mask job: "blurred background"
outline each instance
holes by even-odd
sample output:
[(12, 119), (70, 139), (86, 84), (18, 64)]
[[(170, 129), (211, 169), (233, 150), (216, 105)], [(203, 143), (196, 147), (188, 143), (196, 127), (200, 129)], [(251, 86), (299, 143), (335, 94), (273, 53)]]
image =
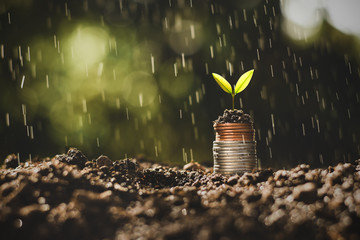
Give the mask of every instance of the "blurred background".
[(356, 0), (285, 0), (281, 1), (243, 0), (239, 1), (151, 0), (1, 0), (0, 6), (0, 156), (2, 160), (10, 153), (19, 154), (21, 160), (63, 153), (70, 146), (79, 148), (91, 159), (103, 153), (113, 160), (140, 155), (159, 162), (182, 164), (194, 160), (212, 166), (213, 121), (227, 108), (231, 108), (231, 96), (222, 91), (211, 76), (212, 71), (221, 74), (234, 85), (240, 75), (254, 67), (255, 72), (248, 89), (236, 96), (235, 107), (253, 115), (256, 132), (258, 158), (262, 167), (289, 168), (301, 163), (307, 163), (314, 167), (325, 166), (339, 162), (354, 162), (360, 156), (360, 14), (360, 2)]

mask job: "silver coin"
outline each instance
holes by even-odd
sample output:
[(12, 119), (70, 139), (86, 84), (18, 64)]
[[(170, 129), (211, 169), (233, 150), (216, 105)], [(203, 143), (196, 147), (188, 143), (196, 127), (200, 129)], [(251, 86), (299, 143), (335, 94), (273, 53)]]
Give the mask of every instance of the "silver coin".
[(218, 158), (231, 158), (238, 159), (252, 157), (252, 158), (256, 158), (256, 153), (252, 152), (253, 153), (246, 152), (248, 153), (238, 154), (225, 154), (213, 153), (214, 159), (215, 157)]
[(232, 149), (213, 149), (213, 152), (229, 153), (236, 153), (249, 152), (247, 151), (252, 152), (253, 152), (257, 149), (253, 148), (234, 148)]
[(243, 149), (239, 151), (237, 150), (238, 151), (230, 150), (232, 151), (228, 150), (217, 150), (213, 151), (213, 153), (218, 154), (227, 154), (234, 155), (241, 154), (254, 153), (256, 152), (255, 149)]
[(249, 158), (247, 159), (241, 159), (243, 160), (235, 159), (214, 159), (214, 163), (215, 162), (222, 164), (227, 164), (231, 163), (238, 164), (244, 164), (253, 163), (257, 162), (256, 159), (252, 158), (254, 159)]
[(250, 172), (257, 167), (256, 142), (257, 141), (247, 141), (243, 140), (229, 141), (223, 141), (213, 141), (213, 148), (214, 168), (214, 172), (224, 174), (232, 174), (239, 173)]
[(257, 161), (254, 159), (245, 159), (241, 161), (237, 160), (232, 160), (234, 161), (228, 160), (218, 159), (214, 159), (214, 163), (216, 163), (224, 165), (229, 164), (233, 165), (238, 164), (255, 164)]
[(214, 170), (227, 171), (250, 171), (256, 167), (246, 167), (230, 168), (226, 168), (214, 167)]
[(233, 162), (227, 161), (228, 162), (224, 161), (220, 161), (214, 160), (214, 165), (228, 166), (229, 165), (235, 166), (240, 165), (238, 166), (247, 165), (256, 165), (257, 162), (255, 161), (244, 161), (240, 162), (234, 161)]
[(222, 171), (216, 170), (218, 171), (214, 171), (214, 173), (218, 173), (224, 175), (233, 175), (237, 174), (241, 175), (249, 171)]
[(218, 166), (249, 166), (256, 165), (256, 162), (254, 161), (250, 162), (236, 163), (232, 163), (226, 162), (228, 163), (224, 162), (214, 161), (214, 167), (215, 165)]
[(235, 155), (240, 155), (252, 153), (256, 153), (255, 149), (243, 149), (245, 150), (237, 151), (222, 151), (224, 150), (217, 151), (213, 151), (214, 154), (220, 154)]
[(215, 161), (214, 166), (219, 167), (243, 167), (256, 166), (256, 163), (251, 163), (235, 164), (225, 164), (217, 162), (216, 163)]
[(252, 155), (256, 155), (256, 152), (254, 151), (247, 151), (237, 152), (231, 151), (233, 152), (228, 151), (220, 152), (221, 151), (217, 152), (217, 151), (212, 153), (215, 155), (220, 156), (243, 156)]
[(215, 159), (220, 160), (230, 160), (239, 161), (239, 162), (243, 160), (249, 159), (252, 160), (256, 159), (254, 155), (253, 156), (249, 155), (244, 155), (242, 156), (215, 156), (214, 160)]
[(237, 170), (241, 169), (239, 170), (244, 169), (252, 169), (256, 166), (244, 166), (238, 167), (240, 166), (234, 167), (221, 167), (217, 165), (218, 166), (214, 166), (214, 169), (227, 170)]
[(229, 159), (227, 158), (235, 159), (250, 158), (254, 158), (252, 159), (256, 158), (256, 154), (254, 153), (238, 154), (217, 154), (215, 153), (213, 154), (214, 158), (223, 159)]
[(214, 155), (214, 160), (226, 161), (235, 162), (240, 162), (248, 160), (255, 161), (257, 159), (255, 155), (251, 155), (235, 156), (222, 156)]
[(228, 174), (243, 173), (248, 172), (252, 172), (253, 169), (249, 169), (237, 170), (219, 170), (218, 169), (214, 170), (215, 173)]
[(247, 167), (226, 167), (228, 168), (220, 167), (214, 167), (214, 169), (219, 170), (226, 171), (230, 171), (245, 170), (251, 170), (255, 168), (255, 166), (249, 166)]
[(256, 168), (256, 166), (252, 166), (236, 167), (220, 167), (216, 166), (218, 167), (214, 167), (214, 169), (225, 170), (229, 171), (232, 170), (230, 171), (239, 170), (251, 170)]
[(254, 162), (248, 162), (244, 163), (246, 162), (239, 164), (240, 163), (235, 164), (220, 162), (214, 162), (214, 166), (227, 167), (235, 167), (242, 166), (240, 167), (247, 166), (255, 166), (258, 165)]
[(228, 165), (255, 165), (256, 163), (256, 161), (244, 161), (240, 163), (238, 162), (232, 162), (218, 161), (214, 160), (214, 164), (221, 165), (225, 165), (223, 166)]
[(255, 155), (257, 151), (249, 149), (251, 150), (237, 151), (213, 151), (213, 155), (228, 156), (240, 156), (251, 155)]
[(235, 163), (230, 163), (218, 162), (214, 162), (214, 166), (249, 166), (256, 165), (256, 162), (251, 162)]
[(254, 156), (247, 156), (237, 157), (233, 157), (227, 156), (229, 157), (223, 157), (225, 156), (221, 157), (216, 156), (212, 159), (219, 161), (228, 162), (242, 162), (251, 161), (255, 161), (258, 159)]
[(251, 157), (244, 157), (238, 158), (240, 157), (236, 157), (230, 158), (232, 157), (221, 157), (223, 158), (217, 157), (213, 159), (220, 162), (225, 162), (223, 163), (230, 162), (239, 162), (237, 163), (246, 162), (255, 162), (256, 160), (257, 159), (253, 156)]
[(254, 152), (247, 152), (245, 153), (239, 154), (223, 153), (213, 153), (213, 156), (217, 158), (230, 158), (228, 157), (232, 158), (236, 158), (234, 159), (245, 157), (256, 157), (256, 153)]
[(214, 166), (249, 166), (256, 165), (256, 162), (251, 162), (235, 163), (230, 163), (218, 162), (214, 162)]
[(218, 157), (214, 158), (214, 160), (221, 161), (239, 162), (243, 162), (247, 160), (252, 161), (256, 160), (255, 156), (249, 156), (245, 157), (247, 156), (239, 157), (232, 157), (228, 156), (230, 157)]
[(240, 173), (251, 172), (254, 170), (252, 169), (242, 169), (226, 170), (214, 169), (214, 172), (217, 173)]
[(234, 169), (236, 168), (232, 169), (221, 169), (215, 168), (214, 171), (224, 171), (228, 172), (233, 171), (233, 172), (238, 171), (246, 171), (250, 172), (255, 168), (238, 168)]

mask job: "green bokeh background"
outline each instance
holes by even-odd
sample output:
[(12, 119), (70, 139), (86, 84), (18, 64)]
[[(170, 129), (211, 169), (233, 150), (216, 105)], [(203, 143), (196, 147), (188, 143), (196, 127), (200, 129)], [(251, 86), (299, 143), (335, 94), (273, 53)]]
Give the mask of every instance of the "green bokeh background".
[(0, 2), (0, 40), (2, 55), (0, 61), (0, 122), (1, 160), (9, 153), (19, 153), (22, 159), (38, 156), (51, 156), (65, 151), (70, 146), (79, 148), (91, 159), (103, 154), (115, 159), (142, 155), (155, 161), (180, 164), (193, 160), (212, 165), (213, 122), (227, 108), (231, 108), (231, 97), (220, 90), (211, 76), (211, 71), (221, 74), (234, 84), (243, 72), (255, 68), (254, 77), (248, 88), (236, 97), (236, 106), (251, 114), (255, 122), (258, 156), (262, 167), (288, 168), (300, 163), (322, 166), (342, 161), (353, 161), (359, 158), (360, 149), (359, 54), (359, 41), (357, 37), (346, 35), (325, 22), (317, 35), (306, 41), (292, 41), (281, 29), (283, 18), (278, 1), (107, 1), (103, 0), (61, 1), (18, 1)]

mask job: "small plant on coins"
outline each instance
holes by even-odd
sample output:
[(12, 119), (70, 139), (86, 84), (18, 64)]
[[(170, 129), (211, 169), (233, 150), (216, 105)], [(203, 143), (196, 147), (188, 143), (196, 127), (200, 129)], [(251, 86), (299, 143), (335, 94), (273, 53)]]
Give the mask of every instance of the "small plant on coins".
[(232, 95), (232, 110), (234, 110), (234, 99), (235, 95), (243, 91), (248, 85), (253, 75), (254, 69), (252, 69), (243, 74), (238, 80), (236, 84), (233, 89), (232, 87), (228, 81), (220, 75), (216, 73), (212, 73), (213, 76), (216, 81), (221, 88), (226, 92)]

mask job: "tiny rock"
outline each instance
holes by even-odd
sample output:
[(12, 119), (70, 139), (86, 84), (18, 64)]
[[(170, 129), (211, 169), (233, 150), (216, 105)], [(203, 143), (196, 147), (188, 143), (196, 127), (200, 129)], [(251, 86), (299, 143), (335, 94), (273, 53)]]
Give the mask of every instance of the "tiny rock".
[(96, 163), (98, 167), (105, 166), (110, 167), (114, 164), (113, 163), (107, 156), (102, 155), (100, 156), (96, 159)]
[(227, 181), (227, 184), (232, 186), (236, 184), (238, 182), (239, 176), (238, 175), (234, 175), (234, 176), (229, 177)]
[(86, 162), (87, 162), (87, 158), (85, 156), (82, 152), (75, 148), (70, 148), (67, 153), (66, 160), (67, 163), (69, 164), (79, 166), (77, 167), (82, 168), (84, 167)]
[(294, 200), (298, 201), (302, 201), (305, 203), (309, 204), (315, 202), (317, 197), (317, 189), (315, 184), (311, 182), (309, 182), (295, 187), (293, 191), (293, 196)]
[(7, 156), (4, 162), (7, 169), (8, 168), (16, 168), (18, 165), (18, 159), (16, 155), (15, 154), (11, 154)]
[(184, 165), (183, 169), (186, 170), (194, 171), (197, 170), (203, 170), (204, 168), (197, 162), (191, 161), (191, 162), (185, 165)]

